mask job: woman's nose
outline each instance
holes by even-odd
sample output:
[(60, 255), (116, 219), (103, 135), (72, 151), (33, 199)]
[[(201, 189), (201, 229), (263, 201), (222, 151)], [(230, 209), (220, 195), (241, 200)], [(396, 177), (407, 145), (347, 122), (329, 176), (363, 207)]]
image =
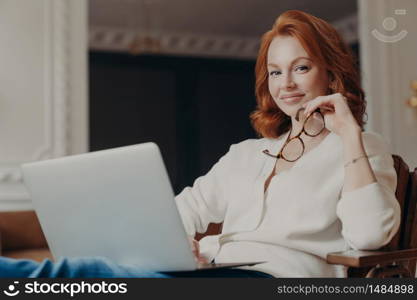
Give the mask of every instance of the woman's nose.
[(283, 75), (282, 77), (281, 88), (284, 89), (288, 89), (293, 88), (295, 87), (295, 83), (290, 75)]

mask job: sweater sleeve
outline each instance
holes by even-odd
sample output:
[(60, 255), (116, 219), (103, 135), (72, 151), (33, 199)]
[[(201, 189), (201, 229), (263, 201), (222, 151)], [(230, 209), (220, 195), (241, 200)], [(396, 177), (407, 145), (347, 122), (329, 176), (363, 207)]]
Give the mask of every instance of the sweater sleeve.
[(377, 249), (389, 243), (398, 230), (400, 225), (401, 211), (399, 204), (395, 196), (395, 192), (397, 183), (397, 177), (392, 158), (387, 145), (380, 136), (374, 133), (363, 133), (363, 140), (365, 149), (369, 158), (370, 164), (378, 181), (343, 194), (338, 202), (336, 212), (342, 223), (342, 235), (351, 248), (355, 250), (370, 250)]
[(235, 146), (233, 144), (229, 150), (210, 170), (207, 174), (198, 178), (194, 181), (193, 186), (184, 188), (182, 192), (176, 196), (175, 200), (186, 231), (189, 236), (194, 236), (196, 232), (203, 233), (207, 230), (209, 223), (221, 223), (224, 219), (225, 213), (227, 206), (226, 200), (224, 196), (224, 187), (228, 172), (230, 168), (230, 162), (232, 153)]

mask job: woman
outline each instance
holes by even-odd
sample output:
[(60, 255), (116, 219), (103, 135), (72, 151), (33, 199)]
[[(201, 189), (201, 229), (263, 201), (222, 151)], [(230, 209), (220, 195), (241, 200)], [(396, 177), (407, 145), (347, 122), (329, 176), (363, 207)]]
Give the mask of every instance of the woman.
[[(277, 19), (272, 29), (264, 34), (256, 64), (256, 85), (257, 109), (251, 116), (253, 127), (264, 138), (247, 140), (231, 146), (229, 152), (221, 158), (206, 175), (197, 179), (192, 187), (185, 188), (175, 199), (187, 232), (191, 238), (197, 232), (205, 232), (210, 222), (223, 222), (222, 234), (204, 237), (199, 244), (193, 240), (195, 254), (198, 259), (220, 262), (267, 261), (254, 266), (202, 274), (203, 276), (224, 277), (346, 277), (346, 271), (342, 266), (328, 265), (325, 260), (327, 253), (355, 249), (376, 249), (388, 243), (399, 228), (400, 220), (400, 208), (395, 197), (396, 177), (390, 152), (379, 135), (362, 132), (365, 101), (352, 55), (334, 28), (324, 21), (301, 11), (287, 11)], [(0, 260), (0, 272), (7, 276), (50, 276), (83, 277), (136, 276), (141, 277), (173, 277), (179, 275), (164, 273), (144, 273), (131, 266), (120, 266), (101, 258), (62, 260), (55, 264), (45, 260), (41, 265), (28, 261)], [(189, 272), (186, 276), (202, 276), (201, 273)]]

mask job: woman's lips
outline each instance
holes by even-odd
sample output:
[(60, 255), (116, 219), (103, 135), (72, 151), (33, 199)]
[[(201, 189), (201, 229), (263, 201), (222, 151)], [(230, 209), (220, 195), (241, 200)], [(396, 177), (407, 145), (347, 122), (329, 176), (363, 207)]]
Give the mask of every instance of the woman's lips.
[(287, 104), (295, 104), (299, 102), (304, 96), (304, 95), (299, 94), (301, 95), (297, 95), (290, 97), (283, 98), (282, 101)]

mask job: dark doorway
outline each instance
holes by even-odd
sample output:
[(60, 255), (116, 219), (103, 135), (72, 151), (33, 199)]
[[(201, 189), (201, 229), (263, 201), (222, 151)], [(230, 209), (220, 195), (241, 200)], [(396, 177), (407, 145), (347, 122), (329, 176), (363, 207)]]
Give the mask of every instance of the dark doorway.
[(219, 158), (226, 153), (231, 144), (256, 136), (250, 124), (249, 114), (255, 108), (254, 85), (254, 69), (255, 61), (159, 56), (136, 56), (125, 54), (90, 52), (90, 150), (92, 151), (152, 141), (159, 145), (176, 195), (186, 186), (191, 185), (198, 176), (204, 175)]

